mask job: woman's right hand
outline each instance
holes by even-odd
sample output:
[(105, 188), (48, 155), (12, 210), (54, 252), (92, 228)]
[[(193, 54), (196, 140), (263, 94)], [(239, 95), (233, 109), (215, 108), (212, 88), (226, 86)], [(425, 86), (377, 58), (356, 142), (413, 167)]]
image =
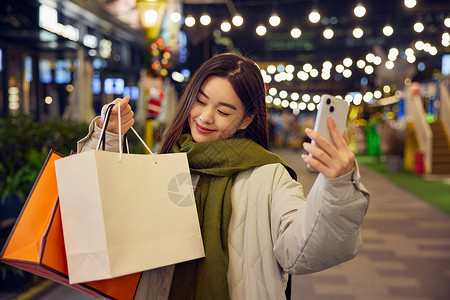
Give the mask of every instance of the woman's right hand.
[(102, 128), (105, 120), (105, 115), (107, 107), (111, 104), (115, 104), (112, 109), (110, 119), (108, 124), (107, 131), (115, 133), (119, 133), (118, 109), (118, 105), (120, 105), (121, 121), (121, 133), (124, 134), (132, 127), (135, 122), (133, 118), (134, 114), (129, 103), (130, 98), (131, 97), (127, 96), (123, 98), (118, 98), (111, 102), (112, 103), (107, 104), (102, 107), (101, 115), (101, 119), (99, 125), (100, 128)]

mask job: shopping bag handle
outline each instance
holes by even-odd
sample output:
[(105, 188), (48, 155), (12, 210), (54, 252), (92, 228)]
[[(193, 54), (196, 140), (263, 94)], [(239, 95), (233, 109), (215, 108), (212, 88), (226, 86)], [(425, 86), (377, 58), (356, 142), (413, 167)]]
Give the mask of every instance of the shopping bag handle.
[[(107, 108), (105, 114), (105, 121), (103, 125), (99, 140), (97, 145), (96, 150), (100, 150), (100, 145), (102, 145), (102, 150), (105, 150), (106, 146), (106, 129), (109, 123), (110, 118), (112, 110), (115, 104), (110, 104)], [(121, 130), (121, 126), (119, 126), (119, 150), (120, 156), (119, 160), (121, 160), (122, 154), (124, 152), (129, 153), (128, 141), (125, 133), (124, 136), (124, 144), (122, 148)], [(153, 153), (136, 131), (132, 126), (131, 129), (151, 155), (156, 165)], [(121, 118), (120, 105), (118, 105), (118, 121), (121, 125)]]

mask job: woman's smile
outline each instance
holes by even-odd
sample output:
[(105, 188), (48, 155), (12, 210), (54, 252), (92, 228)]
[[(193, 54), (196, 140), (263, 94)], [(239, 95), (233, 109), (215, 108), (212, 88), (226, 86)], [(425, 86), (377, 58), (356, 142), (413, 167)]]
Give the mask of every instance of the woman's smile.
[(216, 130), (209, 129), (205, 127), (202, 126), (196, 122), (196, 128), (200, 133), (205, 134), (209, 134), (214, 132)]

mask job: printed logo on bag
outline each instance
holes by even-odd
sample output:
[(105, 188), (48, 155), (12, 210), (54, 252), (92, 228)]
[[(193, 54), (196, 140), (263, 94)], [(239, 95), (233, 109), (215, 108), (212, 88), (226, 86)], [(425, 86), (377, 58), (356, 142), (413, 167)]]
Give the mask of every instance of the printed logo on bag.
[(188, 207), (194, 204), (194, 201), (192, 197), (192, 185), (191, 178), (189, 173), (181, 173), (176, 175), (169, 181), (168, 188), (168, 194), (169, 198), (176, 206), (183, 207)]

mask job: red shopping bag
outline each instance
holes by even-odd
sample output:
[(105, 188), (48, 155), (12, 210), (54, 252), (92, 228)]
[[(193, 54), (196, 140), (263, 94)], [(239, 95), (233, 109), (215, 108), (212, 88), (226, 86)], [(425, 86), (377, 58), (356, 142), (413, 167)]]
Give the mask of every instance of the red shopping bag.
[(51, 150), (44, 164), (10, 235), (0, 255), (0, 261), (23, 270), (30, 272), (92, 295), (99, 298), (110, 299), (133, 299), (142, 273), (137, 273), (121, 277), (78, 284), (69, 284), (66, 255), (62, 227), (54, 162), (63, 156)]

